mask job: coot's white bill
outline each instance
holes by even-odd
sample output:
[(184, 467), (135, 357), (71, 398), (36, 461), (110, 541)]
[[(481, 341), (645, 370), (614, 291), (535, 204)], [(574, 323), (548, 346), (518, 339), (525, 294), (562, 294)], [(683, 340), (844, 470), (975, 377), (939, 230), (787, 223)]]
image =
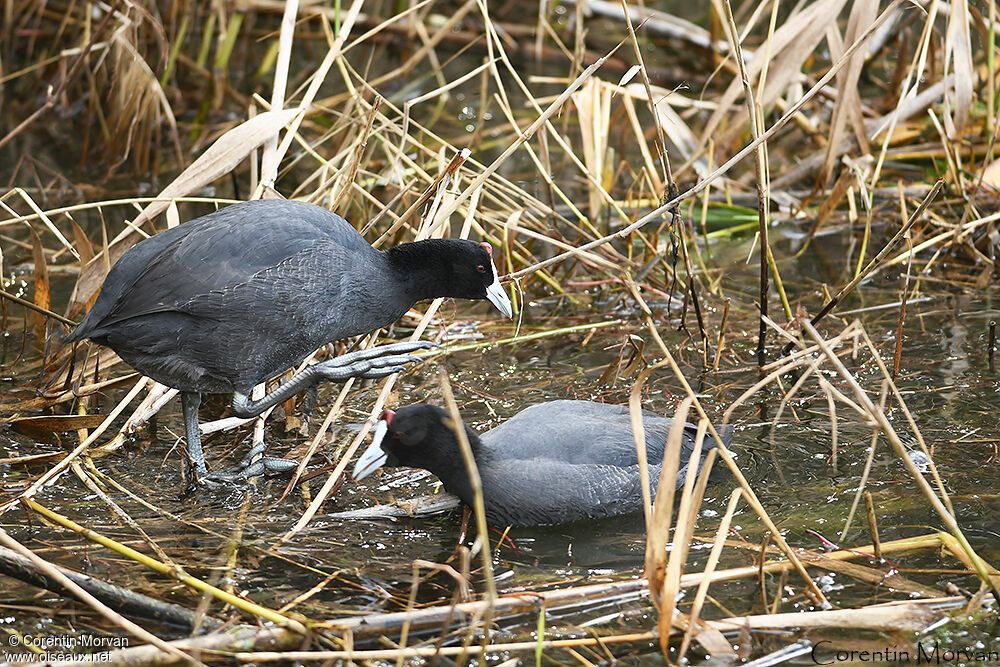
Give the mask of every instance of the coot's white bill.
[(372, 442), (358, 460), (353, 471), (353, 476), (356, 482), (368, 476), (383, 465), (386, 461), (388, 455), (381, 449), (381, 444), (387, 432), (388, 424), (386, 420), (382, 419), (377, 424), (375, 428)]
[(495, 265), (491, 261), (490, 265), (493, 272), (494, 281), (486, 290), (487, 299), (502, 313), (509, 318), (513, 317), (512, 305), (510, 299), (501, 285)]

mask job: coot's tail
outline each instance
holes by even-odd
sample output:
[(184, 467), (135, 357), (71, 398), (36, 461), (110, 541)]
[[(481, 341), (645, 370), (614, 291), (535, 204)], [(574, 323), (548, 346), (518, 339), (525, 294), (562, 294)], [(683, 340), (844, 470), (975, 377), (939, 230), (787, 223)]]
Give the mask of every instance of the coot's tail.
[(92, 322), (92, 318), (85, 316), (83, 320), (62, 340), (63, 344), (67, 344), (91, 338), (95, 334), (96, 328), (94, 325), (99, 323)]
[(81, 324), (79, 325), (63, 339), (63, 344), (66, 344), (83, 340), (89, 337), (85, 327)]
[(63, 340), (63, 344), (68, 344), (74, 342), (81, 341), (99, 335), (99, 330), (103, 324), (102, 318), (95, 313), (94, 307), (91, 307), (87, 312), (81, 321)]

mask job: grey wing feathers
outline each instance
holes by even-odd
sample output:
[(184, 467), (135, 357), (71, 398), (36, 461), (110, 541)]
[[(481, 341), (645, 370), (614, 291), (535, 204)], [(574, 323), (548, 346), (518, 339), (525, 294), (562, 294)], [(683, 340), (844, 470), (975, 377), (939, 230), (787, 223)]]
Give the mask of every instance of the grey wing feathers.
[[(569, 400), (558, 400), (531, 406), (480, 437), (488, 447), (502, 447), (505, 457), (520, 459), (541, 458), (569, 463), (582, 462), (611, 465), (633, 465), (636, 461), (636, 452), (632, 435), (631, 420), (628, 406)], [(652, 462), (661, 461), (672, 421), (649, 411), (643, 410), (643, 417), (647, 455)], [(686, 441), (692, 442), (697, 428), (689, 424), (685, 431)], [(722, 433), (725, 442), (732, 437), (732, 426)], [(705, 448), (713, 446), (711, 437), (706, 437)]]
[[(551, 464), (521, 467), (517, 461), (495, 467), (483, 481), (486, 498), (510, 498), (512, 502), (503, 504), (517, 508), (516, 515), (506, 513), (501, 506), (488, 504), (487, 512), (493, 525), (540, 525), (606, 517), (638, 511), (643, 507), (638, 466), (625, 466)], [(654, 490), (660, 474), (660, 465), (650, 465), (649, 470), (651, 484)], [(507, 465), (517, 466), (518, 470), (505, 471)], [(537, 493), (540, 488), (547, 489), (545, 494)]]
[(376, 252), (347, 222), (334, 214), (301, 202), (269, 200), (236, 204), (158, 234), (131, 248), (112, 269), (105, 282), (101, 297), (68, 341), (100, 333), (100, 328), (131, 318), (158, 312), (179, 312), (200, 317), (206, 314), (197, 306), (198, 299), (224, 293), (251, 280), (255, 275), (276, 267), (300, 254), (318, 251), (319, 244), (335, 244), (366, 253)]

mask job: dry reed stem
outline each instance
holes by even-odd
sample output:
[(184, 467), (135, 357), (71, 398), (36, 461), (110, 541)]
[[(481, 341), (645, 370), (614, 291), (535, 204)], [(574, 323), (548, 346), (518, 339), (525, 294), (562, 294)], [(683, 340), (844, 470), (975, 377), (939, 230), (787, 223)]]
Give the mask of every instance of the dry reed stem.
[[(810, 325), (814, 326), (839, 304), (845, 296), (864, 280), (887, 266), (884, 261), (898, 242), (920, 218), (923, 213), (944, 186), (944, 179), (938, 179), (930, 191), (907, 221), (883, 247), (881, 251), (862, 269), (858, 271), (854, 278), (846, 285), (840, 289), (836, 295), (826, 303), (810, 321)], [(791, 342), (785, 348), (786, 352), (791, 349)]]
[[(538, 132), (542, 156), (538, 155), (528, 142), (522, 144), (535, 165), (537, 172), (545, 182), (552, 195), (557, 196), (568, 207), (575, 218), (584, 226), (590, 227), (590, 222), (577, 207), (570, 197), (558, 185), (552, 175), (551, 162), (548, 156), (547, 143), (548, 132), (546, 127), (541, 127)], [(508, 102), (503, 97), (498, 97), (498, 105), (512, 127), (516, 127), (516, 121)]]
[[(273, 165), (275, 176), (278, 165), (290, 146), (292, 141), (297, 136), (298, 128), (312, 103), (330, 68), (343, 54), (343, 46), (360, 12), (364, 0), (355, 0), (344, 17), (341, 25), (341, 29), (320, 65), (310, 79), (310, 84), (303, 96), (275, 153)], [(263, 188), (273, 185), (273, 180), (267, 179), (262, 167), (261, 181), (253, 198), (259, 198)]]
[[(79, 260), (80, 256), (75, 248), (56, 226), (52, 221), (49, 215), (40, 208), (29, 194), (21, 188), (15, 187), (0, 197), (0, 204), (13, 218), (3, 222), (4, 225), (37, 217), (65, 248)], [(6, 203), (6, 199), (15, 195), (19, 196), (34, 212), (34, 215), (27, 218), (18, 218), (15, 213)]]
[[(503, 595), (498, 598), (495, 605), (495, 615), (500, 616), (536, 611), (539, 604), (544, 604), (547, 609), (552, 610), (594, 599), (640, 597), (646, 590), (646, 579), (638, 578), (609, 583), (579, 586), (546, 591), (537, 591), (528, 596), (518, 593)], [(337, 619), (325, 622), (326, 627), (341, 632), (352, 631), (357, 635), (363, 633), (367, 636), (380, 635), (399, 627), (404, 622), (410, 622), (412, 627), (437, 627), (445, 619), (460, 625), (482, 613), (488, 601), (482, 600), (454, 605), (444, 605), (422, 609), (411, 613), (393, 612)], [(882, 544), (883, 554), (909, 551), (915, 549), (938, 549), (944, 546), (961, 560), (967, 558), (956, 541), (948, 533), (936, 533), (916, 537), (890, 541)], [(707, 580), (711, 583), (757, 577), (760, 569), (755, 565), (708, 572), (684, 574), (681, 578), (681, 587), (699, 586)], [(818, 567), (828, 567), (827, 559), (838, 561), (870, 556), (874, 551), (869, 545), (848, 549), (844, 549), (824, 554)], [(768, 573), (780, 573), (795, 569), (789, 560), (765, 562), (763, 570)], [(811, 552), (802, 552), (810, 558), (809, 565), (818, 558)], [(703, 541), (716, 543), (719, 539), (697, 538)], [(740, 542), (737, 546), (748, 546)]]
[[(517, 196), (519, 200), (522, 199), (529, 203), (533, 206), (541, 208), (542, 204), (519, 189)], [(495, 177), (490, 184), (497, 183), (502, 187), (506, 187), (514, 189), (512, 185), (505, 181), (501, 178)], [(420, 131), (425, 133), (432, 137), (434, 141), (445, 142), (425, 127), (420, 127)], [(426, 147), (419, 143), (415, 143), (412, 147), (422, 152), (426, 152)], [(397, 152), (397, 156), (401, 159), (409, 162), (403, 153)], [(409, 141), (410, 137), (405, 132), (401, 132), (404, 141)], [(542, 236), (543, 239), (550, 243), (556, 242), (546, 236)], [(518, 257), (518, 262), (527, 263), (523, 257)], [(539, 275), (542, 279), (549, 280), (544, 273)], [(516, 200), (509, 203), (513, 206), (519, 205)], [(375, 244), (379, 244), (384, 240), (380, 238)], [(363, 80), (358, 83), (367, 86)], [(415, 164), (410, 163), (412, 167), (416, 168)], [(399, 112), (399, 110), (392, 107), (394, 111)]]
[[(865, 53), (860, 51), (852, 55), (846, 68), (838, 78), (838, 94), (830, 121), (829, 139), (821, 175), (821, 182), (828, 182), (833, 172), (847, 126), (850, 123), (862, 154), (870, 153), (863, 124), (863, 111), (857, 85), (865, 59)], [(857, 40), (864, 27), (870, 24), (875, 17), (878, 9), (877, 3), (855, 2), (852, 6), (844, 36), (845, 42), (852, 43)]]
[[(775, 100), (779, 91), (786, 87), (800, 72), (806, 60), (813, 52), (826, 31), (825, 20), (839, 12), (846, 0), (818, 0), (793, 13), (786, 18), (782, 26), (768, 39), (764, 49), (758, 50), (745, 65), (748, 76), (757, 77), (768, 67), (774, 70), (769, 89), (761, 92), (761, 104), (769, 107)], [(719, 144), (728, 144), (744, 127), (735, 124), (727, 128), (721, 124), (739, 97), (741, 90), (745, 93), (745, 86), (742, 81), (733, 80), (716, 102), (716, 108), (706, 123), (694, 155), (698, 155), (713, 135)], [(720, 23), (726, 24), (725, 11), (718, 0), (714, 0), (713, 4)], [(742, 43), (756, 19), (751, 17), (743, 34), (736, 34), (735, 42)], [(759, 17), (767, 7), (767, 3), (758, 3), (755, 16)], [(755, 114), (751, 112), (749, 122), (753, 123)], [(681, 172), (690, 165), (686, 164), (681, 167)], [(764, 50), (773, 57), (765, 57)], [(730, 49), (734, 40), (730, 38)]]
[(354, 158), (351, 162), (347, 175), (343, 180), (343, 185), (337, 194), (333, 196), (329, 208), (334, 211), (338, 210), (341, 203), (354, 185), (355, 179), (372, 131), (372, 127), (378, 113), (382, 98), (378, 96), (371, 106), (365, 127), (356, 143)]
[[(867, 485), (879, 438), (880, 432), (878, 423), (872, 423), (873, 430), (864, 467), (858, 480), (858, 487), (845, 521), (844, 526), (840, 533), (840, 539), (844, 540), (851, 526), (856, 511)], [(878, 409), (884, 413), (888, 391), (888, 380), (883, 380), (880, 392)]]
[[(574, 647), (598, 647), (620, 643), (642, 643), (656, 640), (656, 633), (651, 632), (625, 635), (555, 640), (516, 642), (493, 644), (471, 651), (466, 647), (436, 647), (398, 649), (354, 650), (350, 644), (342, 651), (246, 651), (250, 646), (275, 644), (289, 646), (300, 640), (296, 635), (280, 628), (259, 628), (248, 626), (237, 626), (227, 631), (190, 639), (178, 640), (169, 644), (180, 649), (193, 651), (233, 652), (233, 659), (252, 662), (331, 660), (348, 661), (359, 660), (385, 660), (441, 656), (461, 656), (468, 653), (527, 652), (548, 649), (570, 650)], [(797, 622), (815, 628), (834, 626), (850, 628), (863, 627), (886, 630), (921, 631), (940, 616), (932, 608), (943, 604), (953, 605), (965, 598), (949, 598), (889, 603), (853, 610), (838, 610), (834, 612), (804, 612), (750, 617), (754, 628), (795, 628)], [(154, 660), (159, 664), (169, 664), (169, 658), (151, 645), (113, 651), (110, 658), (118, 664), (131, 665), (149, 664)], [(710, 622), (713, 628), (730, 630), (740, 627), (741, 618)], [(84, 667), (87, 663), (66, 662), (59, 665)]]
[[(283, 111), (292, 46), (294, 38), (296, 16), (299, 4), (297, 0), (286, 0), (280, 27), (277, 57), (269, 111)], [(276, 132), (264, 143), (259, 175), (258, 188), (253, 199), (259, 198), (264, 188), (273, 188), (277, 175), (280, 159), (278, 152), (278, 136)]]
[[(0, 298), (6, 299), (23, 306), (28, 309), (46, 317), (70, 326), (74, 326), (76, 322), (39, 305), (10, 293), (0, 289)], [(44, 339), (44, 335), (41, 337)]]
[(709, 622), (712, 626), (724, 631), (736, 631), (744, 629), (755, 629), (796, 627), (806, 629), (830, 628), (863, 629), (887, 632), (908, 632), (921, 633), (941, 621), (944, 616), (941, 612), (930, 607), (925, 600), (923, 604), (907, 601), (859, 608), (771, 614), (741, 617)]
[[(483, 185), (492, 174), (525, 142), (558, 111), (562, 108), (564, 104), (577, 89), (599, 69), (618, 47), (616, 47), (589, 66), (530, 124), (528, 128), (520, 132), (518, 138), (507, 147), (484, 171), (480, 173), (442, 213), (444, 217), (450, 216), (471, 194), (476, 189)], [(504, 50), (500, 49), (501, 57), (513, 73), (515, 69), (509, 65)], [(480, 3), (481, 8), (486, 17), (485, 7)], [(496, 42), (501, 41), (492, 33)], [(515, 80), (520, 80), (515, 73)]]
[(203, 663), (184, 653), (177, 648), (162, 640), (142, 627), (117, 613), (84, 589), (55, 566), (42, 558), (15, 540), (4, 530), (0, 527), (0, 543), (27, 558), (37, 567), (56, 582), (113, 624), (122, 628), (134, 636), (152, 645), (176, 659), (201, 667), (206, 667)]
[[(103, 484), (116, 489), (133, 501), (155, 513), (159, 517), (173, 521), (198, 531), (221, 541), (227, 539), (226, 535), (206, 527), (201, 523), (179, 516), (151, 503), (143, 497), (135, 493), (123, 485), (114, 478), (97, 470), (92, 461), (86, 460), (85, 464), (91, 475), (98, 478)], [(255, 553), (265, 555), (309, 573), (324, 576), (334, 576), (322, 570), (305, 563), (299, 562), (282, 553), (254, 543), (248, 543), (243, 546)]]
[[(412, 564), (412, 580), (409, 594), (406, 605), (406, 613), (410, 613), (414, 610), (420, 581), (420, 568), (426, 568), (434, 572), (441, 572), (451, 575), (459, 584), (460, 588), (469, 586), (467, 580), (461, 575), (448, 565), (443, 565), (420, 559), (415, 559)], [(398, 667), (402, 667), (409, 633), (409, 623), (405, 621), (400, 631), (400, 638), (397, 644), (400, 650), (396, 663)]]
[[(450, 427), (455, 434), (473, 493), (473, 513), (476, 523), (477, 535), (472, 552), (478, 550), (482, 560), (483, 574), (486, 587), (486, 605), (483, 611), (482, 623), (483, 631), (483, 647), (489, 642), (489, 629), (492, 623), (497, 596), (492, 563), (493, 554), (489, 540), (489, 530), (486, 518), (482, 484), (477, 465), (446, 371), (442, 369), (438, 375), (440, 391), (451, 421)], [(468, 637), (472, 640), (471, 626)]]
[[(758, 239), (761, 255), (760, 260), (758, 308), (761, 316), (759, 321), (757, 349), (756, 353), (758, 366), (764, 366), (766, 359), (766, 335), (767, 327), (764, 318), (768, 317), (769, 259), (773, 260), (768, 237), (769, 209), (769, 181), (767, 163), (767, 142), (762, 140), (758, 143), (755, 153), (755, 184), (757, 196), (758, 224)], [(754, 140), (760, 139), (763, 128), (763, 120), (760, 108), (756, 102), (753, 90), (742, 54), (740, 40), (729, 0), (715, 0), (714, 5), (723, 10), (727, 21), (723, 24), (729, 29), (727, 35), (739, 70), (749, 114), (751, 131)], [(761, 75), (762, 86), (766, 75), (767, 62), (765, 58)], [(770, 39), (766, 46), (770, 49)], [(773, 7), (777, 10), (777, 2)]]
[[(801, 354), (808, 349), (810, 357), (820, 350), (819, 346), (811, 346), (767, 365), (764, 370), (777, 369), (753, 386), (759, 389), (772, 382), (781, 384), (781, 376), (805, 365), (806, 357)], [(816, 374), (821, 389), (828, 399), (838, 401), (853, 409), (860, 417), (867, 417), (866, 411), (854, 401), (827, 381), (821, 374)], [(852, 339), (856, 343), (858, 337), (865, 333), (859, 321), (854, 321), (837, 336), (826, 341), (834, 349), (847, 339)], [(794, 339), (782, 328), (768, 318), (767, 324), (781, 335), (798, 345), (803, 346), (802, 342)], [(737, 403), (727, 408), (727, 415), (731, 415), (734, 408), (752, 395), (749, 390), (742, 394)], [(797, 381), (793, 387), (784, 393), (786, 398), (790, 398), (802, 383)], [(806, 373), (811, 373), (819, 364), (814, 358)], [(797, 354), (801, 356), (793, 362), (783, 365), (782, 359), (790, 359)], [(841, 354), (855, 354), (857, 350), (845, 349)], [(772, 448), (774, 445), (774, 436), (772, 432), (771, 438)], [(835, 436), (835, 425), (833, 431)], [(777, 417), (773, 420), (777, 422)]]
[(327, 412), (326, 416), (309, 443), (306, 453), (302, 457), (292, 477), (278, 498), (268, 506), (268, 510), (274, 508), (296, 487), (311, 459), (323, 442), (324, 438), (330, 427), (343, 413), (343, 405), (355, 382), (356, 378), (350, 378), (342, 386), (332, 406)]
[[(647, 532), (647, 560), (652, 556), (650, 541), (654, 528), (652, 499), (645, 441), (645, 428), (642, 417), (641, 398), (642, 387), (645, 381), (657, 366), (653, 366), (642, 371), (634, 383), (630, 392), (629, 403), (630, 418), (633, 437), (635, 443), (640, 476), (640, 485), (643, 501), (643, 510)], [(682, 404), (678, 409), (681, 414), (687, 413)], [(666, 527), (660, 526), (660, 528), (669, 528), (669, 522)]]
[[(365, 424), (343, 454), (334, 471), (330, 474), (318, 493), (293, 526), (276, 541), (272, 548), (276, 548), (302, 530), (312, 519), (322, 506), (343, 474), (350, 460), (368, 433), (385, 404), (399, 374), (389, 375), (384, 381), (380, 393)], [(439, 298), (434, 300), (425, 312), (410, 338), (412, 341), (419, 340), (444, 299)], [(323, 424), (327, 429), (333, 418), (333, 409)], [(369, 340), (369, 344), (373, 344), (375, 339), (373, 334)], [(470, 230), (466, 226), (462, 231), (466, 233)]]
[[(58, 569), (107, 605), (120, 609), (123, 615), (144, 619), (154, 619), (166, 625), (196, 631), (201, 621), (205, 621), (213, 631), (224, 623), (215, 618), (199, 619), (196, 614), (181, 605), (166, 602), (107, 582), (105, 580), (52, 564)], [(5, 575), (22, 582), (61, 595), (73, 595), (63, 589), (27, 558), (10, 549), (0, 546), (0, 569)]]
[(186, 573), (148, 556), (92, 530), (88, 529), (69, 519), (29, 499), (24, 499), (25, 505), (46, 519), (104, 546), (152, 570), (176, 579), (182, 583), (201, 592), (210, 594), (217, 599), (249, 613), (304, 635), (306, 630), (300, 621), (216, 588)]
[[(598, 160), (597, 154), (603, 151), (597, 144), (603, 145), (603, 150), (607, 150), (607, 137), (610, 130), (606, 127), (610, 120), (604, 110), (610, 103), (611, 92), (616, 87), (599, 80), (589, 79), (573, 97), (574, 101), (587, 99), (592, 100), (581, 109), (578, 102), (578, 114), (581, 118), (580, 131), (583, 137), (584, 159), (580, 159), (573, 150), (568, 140), (547, 120), (544, 127), (564, 152), (565, 156), (572, 161), (589, 184), (588, 196), (591, 202), (592, 215), (596, 215), (593, 210), (603, 201), (616, 213), (624, 224), (630, 219), (617, 200), (611, 196), (604, 184), (603, 157)], [(538, 113), (542, 113), (526, 85), (521, 81), (512, 65), (505, 59), (508, 69), (520, 86), (521, 90)], [(581, 222), (596, 235), (598, 233), (593, 220), (583, 219)], [(588, 112), (587, 107), (596, 105), (600, 109), (595, 113), (592, 109)]]
[(869, 531), (872, 542), (873, 553), (875, 560), (882, 561), (881, 542), (878, 531), (877, 520), (871, 492), (866, 490), (864, 496), (866, 507), (866, 511), (869, 527)]
[(850, 386), (858, 402), (863, 406), (870, 417), (878, 422), (888, 441), (938, 515), (948, 528), (972, 564), (972, 568), (984, 584), (989, 585), (995, 598), (1000, 602), (1000, 592), (987, 574), (986, 565), (968, 542), (954, 515), (933, 490), (907, 454), (906, 450), (884, 412), (876, 408), (867, 394), (845, 367), (839, 357), (828, 348), (822, 338), (809, 322), (802, 321), (804, 329), (818, 345), (845, 382)]
[(980, 566), (989, 574), (988, 579), (982, 583), (992, 592), (1000, 581), (1000, 571), (977, 556), (973, 558), (974, 554), (970, 555), (961, 541), (951, 534), (942, 532), (937, 535), (946, 548), (971, 571), (976, 571)]
[[(333, 472), (329, 475), (318, 493), (309, 504), (294, 525), (274, 542), (271, 548), (276, 549), (301, 531), (312, 519), (326, 501), (336, 485), (340, 480), (349, 463), (350, 459), (354, 454), (375, 423), (376, 417), (382, 410), (394, 384), (397, 374), (393, 374), (387, 377), (377, 398), (368, 419), (344, 452)], [(368, 340), (368, 347), (372, 346), (376, 339), (372, 335)], [(427, 313), (432, 313), (434, 309), (429, 309)], [(418, 327), (418, 335), (423, 330)]]
[(674, 599), (665, 588), (667, 573), (667, 561), (666, 548), (672, 521), (671, 514), (683, 432), (691, 402), (690, 398), (683, 399), (676, 409), (664, 451), (659, 482), (669, 480), (667, 484), (658, 484), (655, 504), (649, 508), (649, 477), (646, 453), (646, 440), (640, 400), (642, 386), (648, 376), (656, 367), (654, 366), (642, 372), (631, 390), (629, 404), (633, 435), (637, 450), (646, 519), (646, 535), (645, 574), (654, 605), (659, 613), (658, 627), (661, 638), (661, 650), (666, 656), (670, 625), (673, 617)]
[[(67, 215), (71, 213), (129, 204), (150, 203), (154, 202), (167, 204), (175, 202), (226, 204), (237, 203), (237, 200), (215, 197), (182, 196), (173, 198), (166, 202), (160, 196), (146, 197), (134, 197), (91, 201), (84, 203), (60, 206), (23, 215), (18, 215), (11, 209), (1, 203), (6, 195), (1, 195), (0, 203), (13, 217), (0, 221), (0, 228), (24, 222), (30, 222), (36, 220), (43, 220), (47, 217), (53, 217)], [(124, 224), (130, 224), (127, 220)]]
[[(675, 524), (671, 550), (667, 563), (662, 589), (658, 630), (661, 640), (661, 651), (665, 658), (668, 654), (670, 628), (674, 618), (681, 587), (680, 582), (690, 548), (698, 513), (715, 454), (710, 452), (705, 461), (704, 467), (700, 466), (702, 449), (708, 422), (702, 418), (698, 423), (694, 447), (690, 455)], [(671, 497), (666, 497), (661, 504), (659, 492), (653, 516), (660, 520), (669, 521)], [(675, 466), (681, 450), (682, 431), (677, 431), (676, 444), (668, 442), (670, 468)], [(670, 487), (675, 483), (676, 471), (668, 471), (667, 452), (662, 470), (659, 488)], [(715, 650), (710, 647), (710, 640), (707, 635), (701, 639), (714, 654)], [(683, 419), (675, 418), (675, 424)], [(675, 473), (668, 478), (668, 472)], [(673, 431), (669, 436), (674, 437)]]
[(731, 299), (727, 297), (724, 302), (723, 312), (719, 328), (716, 350), (712, 366), (712, 371), (718, 371), (719, 366), (724, 350), (724, 345), (726, 341), (725, 335), (731, 303)]
[[(214, 655), (219, 652), (228, 652), (252, 649), (258, 646), (271, 649), (300, 646), (302, 641), (301, 636), (284, 628), (276, 627), (262, 627), (247, 625), (240, 625), (223, 631), (201, 636), (165, 642), (171, 648), (196, 654), (205, 653)], [(154, 645), (146, 645), (111, 651), (110, 662), (123, 667), (148, 667), (152, 665), (169, 665), (184, 661), (162, 650)], [(73, 661), (68, 660), (51, 663), (60, 667), (92, 667), (94, 662), (85, 660)]]
[(427, 202), (440, 195), (442, 187), (446, 187), (465, 161), (469, 158), (471, 152), (467, 149), (463, 149), (454, 156), (448, 164), (430, 184), (415, 202), (411, 205), (395, 220), (393, 224), (372, 243), (373, 247), (379, 247), (390, 238), (420, 210)]
[(335, 572), (325, 576), (320, 582), (309, 589), (299, 594), (294, 598), (280, 607), (277, 611), (280, 613), (285, 614), (295, 607), (310, 599), (320, 592), (324, 590), (329, 583), (337, 579), (339, 572)]
[(107, 416), (101, 425), (54, 466), (44, 473), (25, 490), (21, 492), (15, 497), (0, 504), (0, 516), (20, 503), (31, 503), (31, 498), (44, 486), (58, 477), (77, 457), (88, 449), (97, 439), (115, 420), (125, 407), (146, 386), (147, 378), (142, 378)]
[[(822, 628), (829, 627), (863, 629), (892, 632), (920, 632), (939, 622), (944, 615), (932, 606), (944, 603), (954, 604), (959, 598), (952, 598), (915, 601), (903, 601), (852, 609), (784, 613), (741, 617), (704, 622), (711, 630), (734, 632), (749, 628), (758, 629)], [(343, 651), (244, 652), (233, 655), (237, 660), (265, 662), (283, 661), (340, 660), (389, 660), (400, 657), (410, 658), (463, 655), (468, 652), (476, 655), (500, 652), (533, 651), (540, 647), (550, 649), (620, 643), (647, 642), (658, 638), (655, 632), (587, 638), (489, 644), (480, 647), (480, 651), (471, 651), (465, 647), (440, 647)]]
[(949, 137), (956, 143), (961, 141), (970, 119), (975, 83), (977, 77), (976, 68), (972, 59), (972, 47), (969, 26), (970, 22), (968, 0), (951, 3), (945, 42), (946, 55), (945, 64), (946, 70), (950, 61), (953, 65), (955, 80), (953, 95), (946, 95), (954, 110), (953, 118), (950, 114), (945, 117), (949, 124)]
[[(715, 441), (718, 453), (734, 476), (743, 490), (747, 501), (765, 525), (772, 533), (775, 541), (805, 582), (807, 590), (819, 604), (828, 604), (825, 597), (808, 574), (799, 558), (787, 543), (761, 503), (714, 427), (709, 422), (708, 429)], [(709, 420), (708, 416), (671, 353), (664, 346), (662, 350), (675, 376), (682, 385), (686, 394), (692, 398), (694, 407), (702, 419)]]
[[(666, 149), (665, 135), (653, 98), (652, 88), (642, 53), (629, 12), (627, 0), (621, 0), (622, 10), (635, 56), (652, 115), (656, 132), (657, 141), (656, 145), (658, 157), (662, 168), (663, 184), (655, 184), (658, 178), (657, 171), (649, 164), (649, 174), (658, 193), (662, 193), (665, 185), (673, 183), (672, 175)], [(645, 142), (641, 134), (637, 133), (637, 141), (645, 153)]]
[[(688, 627), (684, 635), (678, 654), (678, 660), (683, 662), (695, 631), (702, 623), (700, 616), (708, 591), (712, 575), (716, 570), (729, 529), (734, 514), (739, 501), (742, 497), (742, 490), (737, 488), (731, 492), (727, 508), (717, 528), (710, 553), (702, 573), (704, 576), (698, 586), (689, 615)], [(715, 456), (711, 452), (710, 456)]]
[(384, 660), (422, 658), (432, 658), (436, 656), (451, 657), (485, 656), (489, 654), (522, 651), (535, 653), (539, 649), (567, 649), (571, 647), (598, 646), (605, 644), (615, 644), (639, 642), (648, 642), (656, 639), (656, 633), (649, 632), (590, 638), (582, 638), (485, 644), (475, 648), (465, 646), (451, 647), (437, 647), (398, 649), (384, 649), (344, 651), (304, 651), (235, 653), (233, 657), (239, 660), (270, 662), (290, 660), (301, 661), (322, 660), (326, 661), (335, 660)]
[[(775, 424), (779, 423), (784, 410), (789, 407), (790, 402), (809, 378), (815, 373), (822, 361), (821, 359), (816, 359), (797, 375), (794, 383), (788, 390), (784, 391), (777, 411), (771, 421)], [(770, 442), (773, 450), (775, 447), (774, 432), (773, 428), (770, 433)], [(780, 375), (774, 378), (777, 383), (781, 381)], [(823, 377), (818, 374), (817, 377)]]
[[(903, 114), (903, 106), (905, 102), (913, 98), (922, 79), (927, 56), (932, 41), (934, 20), (938, 7), (937, 3), (931, 3), (922, 31), (919, 41), (919, 47), (916, 51), (901, 86), (903, 92), (899, 97), (896, 106), (888, 116), (881, 147), (873, 170), (871, 182), (873, 188), (877, 182), (888, 151), (889, 142), (894, 132), (897, 123)], [(877, 138), (878, 133), (870, 135), (873, 140)]]
[(77, 459), (70, 465), (73, 472), (88, 489), (101, 499), (116, 517), (137, 533), (142, 540), (156, 554), (159, 559), (176, 572), (181, 572), (180, 568), (128, 513), (105, 493), (86, 472)]
[(940, 498), (953, 516), (955, 512), (948, 494), (934, 462), (933, 447), (928, 448), (921, 432), (917, 425), (896, 384), (892, 379), (875, 345), (866, 332), (862, 331), (864, 342), (882, 374), (888, 381), (888, 385), (892, 392), (898, 406), (903, 413), (920, 449), (927, 458), (929, 469), (937, 487)]
[[(813, 346), (798, 351), (789, 356), (778, 359), (765, 366), (763, 370), (770, 372), (746, 390), (728, 406), (723, 415), (723, 423), (728, 423), (738, 407), (755, 395), (762, 389), (784, 375), (805, 366), (810, 367), (814, 364), (807, 358), (820, 350), (819, 346)], [(857, 325), (853, 322), (849, 327), (833, 338), (828, 341), (832, 350), (838, 347), (847, 339), (856, 334)], [(864, 411), (852, 402), (848, 401), (862, 415)], [(784, 332), (776, 325), (771, 322), (772, 328)]]
[[(800, 98), (783, 113), (781, 117), (757, 138), (749, 143), (728, 160), (702, 179), (694, 186), (641, 217), (640, 219), (616, 232), (577, 247), (578, 251), (587, 250), (604, 245), (617, 238), (625, 238), (632, 232), (644, 226), (650, 222), (660, 220), (668, 212), (683, 201), (699, 193), (741, 161), (752, 152), (756, 151), (757, 146), (773, 137), (791, 118), (827, 84), (846, 63), (848, 58), (866, 42), (904, 0), (894, 0), (871, 26), (860, 39), (849, 47), (838, 61)], [(508, 276), (510, 279), (521, 277), (566, 259), (570, 253), (560, 253), (554, 256), (527, 267)]]

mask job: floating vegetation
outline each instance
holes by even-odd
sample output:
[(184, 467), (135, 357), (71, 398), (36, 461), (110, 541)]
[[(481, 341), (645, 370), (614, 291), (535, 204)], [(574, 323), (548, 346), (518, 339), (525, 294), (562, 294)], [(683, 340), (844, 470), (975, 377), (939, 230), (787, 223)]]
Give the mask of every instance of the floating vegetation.
[[(996, 8), (993, 3), (816, 0), (800, 3), (714, 1), (706, 6), (585, 0), (530, 3), (416, 2), (89, 3), (27, 0), (6, 4), (0, 23), (0, 253), (3, 389), (0, 393), (0, 662), (92, 660), (122, 664), (317, 661), (341, 664), (683, 662), (699, 664), (874, 661), (1000, 662), (997, 521), (996, 262), (998, 213)], [(376, 249), (428, 238), (468, 238), (488, 243), (515, 318), (499, 321), (483, 306), (441, 299), (419, 303), (389, 329), (322, 347), (305, 365), (391, 341), (425, 339), (440, 344), (398, 374), (323, 386), (317, 400), (290, 397), (258, 420), (237, 419), (224, 401), (205, 400), (200, 428), (210, 469), (228, 469), (254, 442), (301, 464), (287, 475), (252, 475), (248, 484), (178, 494), (185, 444), (176, 392), (134, 372), (107, 347), (62, 342), (94, 302), (111, 265), (140, 240), (237, 201), (272, 197), (309, 201), (345, 216)], [(556, 526), (487, 529), (481, 495), (470, 516), (425, 473), (380, 472), (359, 484), (348, 474), (385, 408), (429, 401), (481, 433), (535, 403), (566, 398), (628, 405), (639, 445), (642, 408), (695, 424), (707, 464), (654, 493), (653, 465), (670, 481), (682, 467), (679, 433), (667, 443), (663, 462), (639, 459), (643, 513)], [(719, 435), (729, 423), (737, 428), (730, 448)]]

